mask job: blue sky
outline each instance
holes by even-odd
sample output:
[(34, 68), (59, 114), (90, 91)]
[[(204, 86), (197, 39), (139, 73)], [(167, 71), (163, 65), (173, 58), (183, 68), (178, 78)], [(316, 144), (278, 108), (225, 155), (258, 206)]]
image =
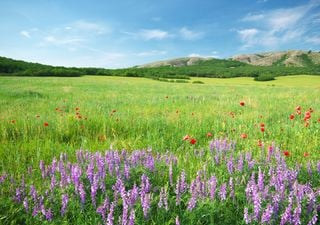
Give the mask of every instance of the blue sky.
[(165, 59), (187, 56), (198, 56), (226, 58), (239, 54), (279, 50), (298, 49), (320, 51), (320, 0), (312, 0), (308, 1), (296, 0), (187, 0), (108, 0), (0, 0), (0, 55), (13, 58), (53, 65), (74, 66), (88, 66), (112, 68), (127, 67)]

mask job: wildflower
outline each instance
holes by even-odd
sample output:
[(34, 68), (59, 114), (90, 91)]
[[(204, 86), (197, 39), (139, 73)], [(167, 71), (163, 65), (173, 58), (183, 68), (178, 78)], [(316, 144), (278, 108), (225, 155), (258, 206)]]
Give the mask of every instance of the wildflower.
[(226, 188), (226, 183), (223, 183), (220, 187), (219, 196), (222, 201), (225, 200), (226, 200), (226, 193), (227, 195)]
[(48, 122), (44, 122), (43, 126), (44, 125), (46, 128), (47, 126), (48, 128), (49, 124)]
[(65, 213), (65, 209), (66, 210), (69, 199), (68, 195), (67, 194), (63, 194), (62, 197), (62, 204), (61, 211), (61, 215), (62, 217)]
[(290, 157), (290, 152), (288, 151), (284, 151), (283, 154), (288, 157), (289, 155)]
[(261, 132), (265, 132), (265, 128), (263, 127), (260, 128)]
[(269, 223), (272, 217), (273, 211), (273, 206), (272, 208), (271, 204), (268, 204), (266, 208), (261, 217), (261, 222), (262, 224)]
[(244, 139), (245, 139), (249, 136), (245, 133), (243, 133), (242, 135), (241, 133), (241, 138)]
[(264, 123), (260, 123), (260, 127), (265, 127), (265, 124)]
[(210, 132), (208, 132), (207, 135), (207, 137), (212, 137), (212, 133)]
[(304, 152), (303, 156), (306, 157), (310, 156), (309, 155), (309, 153), (308, 152)]
[(245, 206), (244, 213), (244, 219), (246, 224), (247, 224), (251, 223), (251, 219), (248, 212), (248, 208), (246, 207)]
[(289, 116), (290, 120), (293, 120), (295, 118), (294, 114), (292, 114)]
[(190, 139), (190, 136), (189, 135), (185, 135), (183, 138), (184, 142), (185, 141)]
[(304, 120), (305, 121), (309, 120), (311, 118), (311, 114), (310, 111), (306, 111), (305, 113)]
[(190, 141), (190, 144), (194, 145), (195, 143), (196, 145), (197, 140), (194, 138), (193, 137)]
[(179, 216), (177, 216), (175, 220), (175, 224), (178, 225), (180, 225)]
[(296, 106), (296, 111), (301, 111), (301, 106)]
[(245, 104), (245, 102), (244, 101), (240, 101), (240, 106), (244, 106)]
[(78, 107), (75, 108), (76, 112), (77, 111), (81, 109)]

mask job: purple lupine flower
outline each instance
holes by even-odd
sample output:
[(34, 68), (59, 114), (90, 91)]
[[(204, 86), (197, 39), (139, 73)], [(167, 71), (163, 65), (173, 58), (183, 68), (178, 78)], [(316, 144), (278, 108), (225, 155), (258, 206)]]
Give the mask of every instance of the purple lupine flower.
[(87, 167), (87, 172), (86, 170), (88, 181), (89, 179), (90, 184), (94, 183), (93, 182), (94, 174), (94, 159), (92, 155), (90, 158), (90, 162), (88, 166)]
[(33, 210), (32, 215), (34, 217), (36, 217), (38, 215), (39, 211), (39, 207), (36, 205)]
[(107, 218), (107, 225), (113, 225), (114, 215), (113, 216), (115, 205), (114, 201), (113, 203), (112, 201), (110, 208)]
[(51, 208), (49, 208), (49, 209), (45, 211), (45, 217), (47, 221), (52, 221), (53, 217), (53, 214)]
[(176, 216), (175, 223), (176, 225), (180, 225), (179, 216)]
[(158, 207), (161, 208), (165, 208), (166, 211), (168, 211), (168, 201), (167, 197), (168, 197), (167, 191), (165, 187), (162, 187), (160, 191), (160, 198), (158, 203)]
[(130, 177), (130, 167), (129, 163), (125, 161), (124, 164), (124, 171), (123, 171), (125, 179), (127, 179), (127, 181)]
[(27, 213), (29, 210), (28, 200), (26, 196), (23, 201), (23, 205)]
[(146, 158), (144, 163), (145, 164), (143, 165), (151, 171), (153, 171), (155, 166), (155, 162), (153, 157), (151, 153), (149, 153)]
[(210, 193), (210, 199), (213, 200), (214, 200), (215, 196), (217, 182), (217, 178), (214, 176), (213, 176), (209, 179), (208, 183), (209, 183), (208, 185)]
[(259, 220), (260, 213), (261, 209), (261, 204), (262, 202), (261, 198), (260, 193), (259, 193), (256, 185), (253, 185), (252, 188), (252, 201), (253, 199), (254, 212), (255, 220)]
[(73, 166), (72, 164), (71, 171), (71, 178), (73, 182), (75, 187), (75, 190), (77, 193), (79, 185), (80, 181), (80, 178), (82, 174), (82, 171), (79, 165), (78, 164), (74, 164)]
[(45, 177), (45, 165), (43, 160), (40, 160), (40, 165), (39, 165), (41, 172), (43, 180)]
[(219, 196), (222, 201), (225, 200), (226, 200), (227, 191), (226, 190), (226, 183), (222, 183), (224, 184), (221, 184), (219, 192)]
[(317, 212), (315, 212), (313, 216), (310, 221), (309, 221), (307, 225), (315, 225), (316, 224), (318, 220), (317, 216)]
[(135, 221), (135, 213), (134, 209), (131, 209), (129, 218), (129, 222), (128, 225), (134, 225)]
[(85, 189), (84, 191), (84, 186), (81, 182), (79, 185), (79, 193), (82, 205), (86, 204), (85, 203), (86, 195)]
[(281, 200), (280, 201), (280, 196), (277, 192), (273, 197), (272, 199), (273, 211), (273, 212), (276, 218), (278, 216), (279, 208), (279, 204)]
[(125, 199), (123, 199), (123, 205), (122, 220), (122, 225), (127, 225), (129, 223), (128, 218), (128, 214), (129, 208), (127, 203)]
[(51, 193), (54, 189), (56, 185), (56, 177), (54, 176), (51, 177), (50, 188)]
[(258, 179), (258, 183), (257, 181), (258, 189), (261, 193), (262, 192), (264, 191), (264, 173), (262, 172), (260, 167), (259, 166)]
[(187, 189), (186, 176), (184, 169), (181, 173), (180, 178), (180, 193), (184, 193)]
[(243, 156), (243, 154), (241, 153), (238, 160), (237, 169), (239, 172), (242, 172), (244, 163)]
[(146, 219), (148, 212), (148, 211), (150, 208), (150, 203), (151, 199), (149, 198), (151, 198), (150, 194), (143, 192), (141, 194), (141, 203), (143, 211), (144, 216)]
[(143, 174), (141, 177), (141, 190), (146, 193), (149, 193), (151, 189), (151, 187), (149, 179), (147, 175)]
[(96, 206), (96, 196), (98, 188), (99, 180), (99, 174), (97, 173), (94, 174), (93, 183), (91, 183), (91, 196), (92, 202), (95, 208)]
[(55, 157), (54, 157), (51, 164), (51, 176), (54, 176), (55, 172), (57, 168), (57, 161)]
[(269, 224), (272, 217), (273, 212), (273, 208), (271, 204), (268, 204), (261, 217), (261, 223), (264, 224), (266, 223)]
[(308, 161), (307, 166), (308, 173), (311, 178), (312, 175), (312, 169), (310, 161)]
[(37, 201), (37, 192), (33, 184), (32, 186), (31, 184), (30, 189), (30, 195), (34, 201)]
[(16, 188), (16, 192), (14, 200), (19, 203), (20, 202), (22, 201), (22, 196), (23, 198), (21, 191), (21, 189), (20, 188)]
[(232, 154), (227, 162), (227, 167), (229, 174), (232, 174), (233, 172), (233, 166), (234, 168), (233, 163), (233, 159)]
[(320, 173), (320, 159), (317, 164), (318, 173)]
[(189, 199), (187, 209), (190, 211), (192, 211), (193, 208), (195, 208), (197, 202), (197, 198), (194, 196), (193, 196)]
[(110, 205), (108, 197), (106, 195), (106, 197), (102, 205), (101, 205), (97, 208), (96, 212), (101, 215), (104, 221), (106, 221), (106, 212), (109, 208), (109, 204)]
[(244, 209), (244, 219), (246, 224), (252, 223), (251, 222), (251, 217), (249, 216), (248, 209), (246, 206)]
[(287, 223), (291, 223), (292, 217), (291, 213), (292, 207), (290, 203), (289, 204), (286, 208), (283, 214), (282, 215), (280, 223), (280, 225), (285, 225)]
[(176, 205), (179, 205), (180, 203), (180, 199), (181, 201), (180, 196), (180, 177), (178, 177), (175, 190), (176, 198)]
[(62, 203), (61, 212), (61, 216), (64, 216), (66, 208), (67, 208), (67, 206), (69, 199), (68, 194), (63, 194), (62, 197)]
[(128, 190), (128, 204), (132, 207), (135, 203), (137, 200), (139, 196), (139, 189), (135, 183), (133, 187), (129, 192)]
[(293, 213), (292, 218), (292, 222), (294, 225), (298, 225), (301, 224), (300, 215), (301, 217), (301, 205), (299, 204), (298, 203)]
[(234, 199), (235, 195), (234, 187), (233, 178), (234, 177), (230, 177), (229, 180), (229, 185), (230, 195), (229, 193), (230, 198)]
[(172, 163), (170, 163), (169, 168), (169, 180), (170, 186), (173, 186), (173, 174), (172, 167)]
[(0, 184), (1, 184), (6, 180), (7, 176), (7, 174), (5, 173), (1, 175), (0, 178)]

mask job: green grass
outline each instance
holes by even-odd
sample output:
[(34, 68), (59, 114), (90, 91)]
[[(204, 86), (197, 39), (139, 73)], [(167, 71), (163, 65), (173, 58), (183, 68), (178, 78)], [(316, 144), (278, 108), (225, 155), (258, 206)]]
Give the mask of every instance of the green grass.
[[(259, 158), (261, 151), (257, 144), (260, 139), (266, 147), (275, 143), (282, 151), (287, 150), (291, 156), (286, 158), (289, 164), (302, 163), (319, 160), (320, 142), (320, 76), (300, 76), (277, 77), (274, 81), (256, 82), (251, 78), (216, 79), (212, 78), (192, 78), (190, 83), (171, 83), (142, 78), (132, 78), (88, 76), (77, 78), (0, 77), (0, 174), (7, 172), (18, 177), (30, 167), (38, 168), (40, 159), (49, 164), (54, 157), (58, 158), (62, 151), (69, 154), (71, 161), (75, 159), (75, 150), (86, 149), (90, 151), (103, 151), (107, 149), (125, 149), (129, 150), (152, 148), (154, 152), (164, 153), (168, 151), (176, 155), (179, 162), (176, 174), (184, 169), (190, 181), (207, 162), (208, 158), (194, 157), (194, 150), (208, 149), (209, 140), (220, 138), (236, 141), (236, 152), (251, 151), (255, 158)], [(201, 216), (204, 221), (214, 220), (222, 221), (229, 217), (233, 225), (235, 220), (242, 217), (243, 205), (237, 209), (237, 217), (231, 219), (232, 211), (221, 212), (236, 205), (220, 205), (217, 209), (214, 204), (203, 202), (191, 216), (176, 209), (180, 216), (186, 214), (185, 221), (198, 220)], [(0, 209), (12, 213), (6, 217), (16, 215), (19, 219), (24, 218), (21, 207), (11, 207), (8, 198), (3, 198), (4, 203), (0, 205)], [(303, 120), (304, 114), (310, 107), (314, 110), (307, 128)], [(294, 113), (297, 105), (302, 106), (301, 115), (296, 115), (294, 120), (289, 119), (290, 114)], [(198, 141), (193, 145), (181, 139), (188, 134)], [(223, 178), (226, 168), (222, 170), (209, 167), (211, 171)], [(210, 217), (210, 207), (215, 210), (217, 218)], [(265, 133), (260, 132), (260, 123), (265, 123)], [(168, 217), (162, 215), (158, 221), (165, 222)], [(204, 83), (200, 85), (191, 83), (196, 80)], [(42, 224), (28, 217), (31, 223)], [(240, 134), (247, 134), (248, 138), (242, 139)], [(240, 106), (239, 101), (244, 101), (246, 106)], [(212, 133), (212, 137), (207, 137), (208, 132)], [(158, 182), (156, 177), (152, 182)], [(306, 151), (308, 157), (303, 156)], [(41, 185), (40, 181), (33, 181)], [(79, 220), (84, 222), (85, 218)]]
[[(135, 149), (150, 147), (158, 151), (169, 150), (175, 152), (183, 151), (185, 146), (181, 138), (188, 133), (198, 140), (196, 147), (206, 146), (209, 140), (205, 135), (210, 131), (214, 137), (225, 137), (238, 142), (239, 148), (256, 148), (257, 139), (263, 140), (266, 146), (274, 142), (283, 148), (292, 151), (293, 160), (302, 160), (301, 155), (306, 150), (315, 158), (320, 148), (320, 125), (317, 121), (320, 116), (318, 107), (320, 103), (320, 76), (301, 76), (279, 77), (275, 81), (259, 83), (250, 78), (217, 79), (209, 78), (195, 78), (205, 83), (201, 85), (159, 82), (142, 78), (98, 77), (87, 76), (79, 78), (0, 78), (0, 153), (1, 159), (0, 170), (13, 171), (23, 169), (41, 159), (51, 158), (63, 152), (73, 152), (77, 149), (104, 150), (110, 147), (117, 148)], [(289, 115), (295, 112), (296, 105), (302, 105), (303, 112), (311, 107), (314, 108), (309, 128), (305, 128), (302, 119), (297, 116), (294, 122), (289, 120)], [(261, 122), (266, 123), (266, 130), (264, 134), (258, 129)], [(80, 108), (81, 119), (76, 118), (76, 107)], [(239, 137), (243, 133), (248, 133), (248, 139), (243, 140)], [(238, 104), (242, 99), (246, 104), (243, 108)], [(230, 112), (236, 113), (234, 118), (230, 117)], [(44, 127), (43, 122), (48, 122), (50, 126)], [(56, 108), (63, 111), (58, 112)]]

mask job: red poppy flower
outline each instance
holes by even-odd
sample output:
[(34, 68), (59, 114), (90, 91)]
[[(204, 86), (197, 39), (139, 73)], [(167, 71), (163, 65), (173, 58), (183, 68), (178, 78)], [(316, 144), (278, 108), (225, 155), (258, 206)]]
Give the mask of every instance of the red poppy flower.
[(293, 120), (295, 118), (294, 114), (292, 114), (289, 116), (290, 120)]
[(81, 108), (78, 107), (76, 107), (75, 110), (77, 111)]
[(212, 133), (210, 132), (208, 132), (207, 135), (207, 137), (212, 137)]
[(184, 142), (185, 141), (191, 138), (190, 137), (189, 135), (185, 135), (183, 138)]
[(263, 144), (261, 140), (258, 140), (258, 142), (257, 146), (262, 147), (262, 143)]
[(297, 113), (295, 114), (300, 115), (301, 113), (301, 111), (299, 110), (295, 112)]
[(240, 106), (244, 106), (245, 104), (245, 102), (244, 101), (240, 101)]
[(307, 127), (309, 126), (309, 122), (305, 122), (304, 126)]
[(44, 125), (46, 128), (47, 126), (48, 128), (49, 124), (48, 122), (44, 122), (43, 126)]
[(77, 116), (79, 120), (80, 119), (83, 117), (80, 115)]
[(310, 156), (309, 155), (309, 153), (308, 152), (304, 152), (303, 156), (306, 157)]
[(301, 110), (301, 106), (296, 106), (296, 111), (300, 111)]
[(311, 118), (311, 114), (308, 110), (307, 112), (306, 110), (304, 118), (305, 121), (310, 119)]
[(243, 133), (242, 135), (241, 133), (241, 137), (242, 139), (246, 139), (248, 137), (247, 134)]
[(265, 124), (264, 123), (260, 123), (260, 127), (265, 127)]
[(195, 143), (196, 145), (197, 140), (193, 138), (190, 140), (190, 144), (194, 145)]
[(264, 132), (266, 130), (264, 129), (266, 128), (262, 127), (260, 128), (261, 132)]
[(284, 151), (283, 153), (286, 157), (290, 156), (290, 152), (288, 151)]

